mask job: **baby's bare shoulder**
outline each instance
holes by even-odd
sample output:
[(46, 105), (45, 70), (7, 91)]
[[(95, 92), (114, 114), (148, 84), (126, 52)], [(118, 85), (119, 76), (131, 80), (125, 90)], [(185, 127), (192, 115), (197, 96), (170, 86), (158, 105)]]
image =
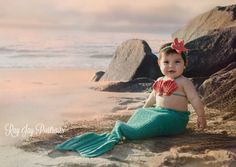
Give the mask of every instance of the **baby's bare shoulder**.
[(162, 77), (158, 77), (156, 81), (161, 80), (164, 78), (163, 75)]
[(183, 86), (187, 85), (191, 85), (192, 83), (193, 82), (189, 79), (183, 76), (181, 77), (179, 77), (177, 82)]

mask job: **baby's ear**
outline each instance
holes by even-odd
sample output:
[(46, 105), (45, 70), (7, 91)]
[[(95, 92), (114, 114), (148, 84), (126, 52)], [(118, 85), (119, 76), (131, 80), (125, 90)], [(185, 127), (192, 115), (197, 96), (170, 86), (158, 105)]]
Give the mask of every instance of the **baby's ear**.
[(157, 62), (158, 66), (160, 66), (160, 59), (158, 57)]
[(186, 60), (185, 67), (185, 69), (188, 65), (188, 60)]

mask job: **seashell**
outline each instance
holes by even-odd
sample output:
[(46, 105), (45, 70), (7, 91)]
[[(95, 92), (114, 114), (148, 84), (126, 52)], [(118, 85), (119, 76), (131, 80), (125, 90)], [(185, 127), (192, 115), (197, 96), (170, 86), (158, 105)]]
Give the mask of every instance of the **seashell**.
[(159, 80), (155, 82), (152, 87), (155, 91), (157, 95), (162, 96), (162, 95), (166, 96), (170, 96), (175, 90), (177, 90), (178, 87), (175, 81), (173, 80)]
[(176, 82), (173, 80), (166, 80), (165, 82), (164, 80), (162, 87), (163, 85), (163, 95), (169, 96), (176, 90), (177, 90), (178, 87), (177, 86)]
[(163, 80), (159, 80), (155, 82), (152, 87), (155, 91), (157, 95), (162, 96), (163, 94), (163, 90), (162, 83), (163, 85)]

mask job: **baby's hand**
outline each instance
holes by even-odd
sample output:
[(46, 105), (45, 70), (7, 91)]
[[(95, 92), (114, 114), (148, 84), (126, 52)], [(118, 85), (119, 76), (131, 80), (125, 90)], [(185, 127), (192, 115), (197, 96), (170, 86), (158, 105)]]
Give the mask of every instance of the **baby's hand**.
[(206, 128), (207, 123), (206, 120), (205, 116), (198, 116), (197, 121), (197, 127), (201, 129), (202, 131), (205, 127)]

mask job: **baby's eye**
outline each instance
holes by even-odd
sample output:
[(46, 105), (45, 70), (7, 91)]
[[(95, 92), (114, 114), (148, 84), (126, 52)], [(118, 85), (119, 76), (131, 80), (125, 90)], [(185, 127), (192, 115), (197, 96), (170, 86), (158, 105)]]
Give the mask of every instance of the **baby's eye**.
[(175, 61), (175, 63), (180, 63), (180, 61)]
[(168, 61), (164, 61), (164, 64), (168, 64), (170, 62)]

